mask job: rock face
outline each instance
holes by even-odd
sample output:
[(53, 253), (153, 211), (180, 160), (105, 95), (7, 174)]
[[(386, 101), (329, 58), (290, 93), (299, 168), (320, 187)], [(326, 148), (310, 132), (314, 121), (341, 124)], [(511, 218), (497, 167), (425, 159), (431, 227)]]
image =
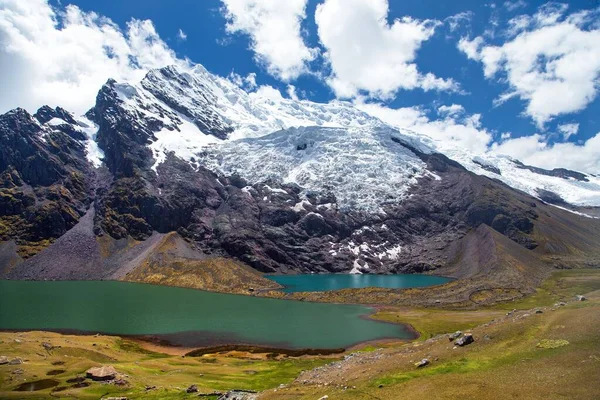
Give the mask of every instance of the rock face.
[(465, 346), (470, 344), (474, 342), (474, 339), (472, 335), (467, 333), (468, 334), (466, 334), (455, 341), (455, 344), (458, 346)]
[[(543, 256), (558, 266), (563, 255), (584, 254), (592, 258), (600, 252), (600, 244), (592, 239), (600, 234), (599, 222), (560, 210), (503, 183), (471, 172), (471, 159), (479, 170), (511, 183), (515, 175), (510, 168), (544, 177), (544, 187), (562, 188), (577, 179), (578, 185), (593, 184), (594, 177), (562, 170), (548, 173), (512, 162), (495, 167), (487, 160), (468, 156), (469, 168), (442, 154), (417, 137), (403, 133), (345, 103), (320, 104), (287, 100), (275, 101), (248, 93), (198, 67), (191, 72), (170, 67), (150, 72), (140, 84), (132, 85), (109, 80), (99, 91), (95, 106), (81, 119), (60, 108), (41, 107), (33, 116), (20, 108), (0, 116), (0, 276), (15, 279), (102, 279), (124, 276), (120, 268), (144, 256), (164, 233), (177, 232), (198, 255), (235, 258), (262, 272), (421, 273), (447, 267), (450, 276), (470, 277), (483, 265), (491, 271), (500, 258), (495, 252), (505, 252), (510, 265)], [(500, 242), (490, 233), (473, 238), (483, 225), (510, 242), (489, 251), (473, 244)], [(522, 280), (520, 275), (507, 272), (505, 284), (512, 288)]]
[[(51, 241), (61, 236), (74, 226), (90, 204), (92, 183), (91, 168), (86, 159), (85, 135), (66, 111), (59, 108), (53, 110), (48, 107), (43, 107), (33, 116), (22, 109), (17, 109), (0, 116), (0, 241), (14, 240), (19, 246), (19, 254), (26, 259)], [(65, 117), (69, 122), (58, 118)], [(56, 120), (63, 122), (55, 125)]]
[(116, 369), (112, 366), (103, 366), (99, 367), (91, 368), (86, 371), (86, 377), (98, 381), (104, 381), (116, 379), (117, 373)]

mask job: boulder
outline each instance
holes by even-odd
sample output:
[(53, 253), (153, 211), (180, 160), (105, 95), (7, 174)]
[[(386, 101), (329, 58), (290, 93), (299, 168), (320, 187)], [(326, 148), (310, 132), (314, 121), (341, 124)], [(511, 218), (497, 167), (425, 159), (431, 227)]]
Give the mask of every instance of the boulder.
[(100, 367), (91, 368), (86, 371), (86, 377), (98, 381), (103, 381), (112, 380), (116, 378), (117, 372), (113, 366), (104, 366)]
[(430, 362), (429, 360), (425, 358), (420, 361), (416, 363), (415, 362), (415, 366), (418, 368), (421, 368), (426, 366), (430, 364)]
[(196, 393), (198, 392), (198, 388), (195, 384), (190, 386), (186, 389), (186, 393)]
[(9, 362), (9, 361), (8, 357), (4, 356), (0, 356), (0, 365), (8, 364)]
[(588, 299), (585, 296), (581, 295), (576, 295), (576, 300), (579, 301), (585, 301)]
[(473, 343), (474, 341), (472, 334), (467, 334), (457, 340), (455, 342), (457, 346), (464, 346)]
[(461, 330), (456, 332), (451, 334), (450, 333), (448, 338), (449, 340), (450, 341), (454, 341), (454, 340), (459, 338), (462, 334)]
[(228, 392), (219, 397), (218, 400), (255, 400), (257, 397), (256, 392), (248, 390), (232, 390)]
[(19, 365), (23, 363), (23, 361), (22, 359), (17, 357), (9, 361), (8, 365)]

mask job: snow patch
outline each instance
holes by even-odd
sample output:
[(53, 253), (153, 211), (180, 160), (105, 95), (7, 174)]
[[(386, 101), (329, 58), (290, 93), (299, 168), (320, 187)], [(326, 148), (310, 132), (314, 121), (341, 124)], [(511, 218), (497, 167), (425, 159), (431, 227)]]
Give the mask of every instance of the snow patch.
[(278, 188), (273, 188), (268, 185), (265, 184), (264, 187), (271, 192), (274, 193), (288, 194), (288, 192), (286, 190)]
[(305, 211), (307, 210), (303, 207), (306, 205), (311, 205), (311, 203), (306, 200), (301, 200), (301, 201), (297, 203), (292, 207), (291, 208), (296, 212), (300, 212)]
[(82, 116), (75, 119), (79, 128), (84, 132), (87, 137), (87, 139), (85, 143), (87, 160), (96, 168), (101, 167), (105, 155), (98, 145), (96, 138), (98, 130), (98, 126), (94, 123), (86, 118)]
[(184, 116), (180, 116), (183, 122), (174, 129), (164, 128), (155, 134), (156, 140), (150, 146), (154, 156), (155, 162), (152, 168), (156, 173), (158, 165), (165, 161), (168, 153), (172, 152), (178, 157), (189, 162), (192, 158), (196, 158), (201, 150), (209, 146), (221, 141), (214, 136), (205, 134), (199, 130), (197, 126)]
[(69, 125), (66, 121), (60, 118), (55, 117), (46, 123), (46, 124), (50, 126), (56, 126), (65, 124)]
[(350, 274), (362, 274), (361, 267), (359, 263), (357, 262), (360, 260), (356, 259), (353, 264), (353, 267), (351, 271), (350, 270)]

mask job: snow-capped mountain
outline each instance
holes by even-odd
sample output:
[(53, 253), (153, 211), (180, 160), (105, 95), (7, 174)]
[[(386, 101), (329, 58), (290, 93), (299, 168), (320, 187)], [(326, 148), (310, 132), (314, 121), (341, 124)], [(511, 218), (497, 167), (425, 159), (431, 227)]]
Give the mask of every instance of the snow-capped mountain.
[[(233, 257), (261, 271), (348, 272), (420, 272), (460, 265), (459, 272), (472, 274), (504, 257), (496, 252), (510, 252), (510, 257), (550, 257), (556, 265), (575, 249), (586, 255), (596, 251), (600, 221), (547, 205), (554, 202), (562, 207), (600, 206), (600, 178), (568, 170), (547, 171), (492, 154), (476, 155), (457, 148), (444, 148), (426, 136), (389, 125), (346, 102), (318, 103), (288, 99), (264, 89), (249, 93), (227, 79), (211, 74), (202, 67), (170, 67), (150, 71), (140, 83), (109, 81), (99, 90), (95, 106), (83, 117), (75, 117), (63, 109), (43, 107), (34, 116), (19, 108), (0, 117), (0, 273), (15, 278), (108, 278), (121, 275), (120, 265), (131, 266), (144, 252), (129, 254), (129, 239), (151, 247), (155, 236), (176, 231), (202, 257)], [(471, 235), (482, 226), (489, 230), (485, 244)], [(55, 258), (68, 253), (70, 262), (58, 262)], [(500, 236), (510, 244), (495, 244)], [(87, 247), (85, 255), (72, 250)]]
[(237, 173), (252, 183), (273, 179), (286, 183), (296, 183), (308, 191), (328, 190), (337, 195), (340, 207), (375, 210), (385, 203), (401, 200), (410, 185), (416, 184), (416, 179), (428, 173), (421, 160), (390, 139), (394, 136), (426, 153), (440, 152), (477, 174), (500, 180), (535, 197), (550, 200), (548, 192), (554, 193), (556, 200), (579, 206), (600, 206), (600, 178), (580, 173), (562, 173), (527, 167), (509, 158), (490, 153), (476, 155), (462, 149), (443, 146), (422, 135), (397, 127), (391, 127), (347, 102), (318, 103), (288, 99), (260, 92), (248, 93), (229, 80), (211, 74), (200, 65), (189, 69), (172, 66), (150, 72), (139, 84), (111, 83), (123, 108), (137, 118), (145, 120), (151, 135), (154, 169), (165, 159), (167, 153), (173, 152), (177, 157), (225, 174)]

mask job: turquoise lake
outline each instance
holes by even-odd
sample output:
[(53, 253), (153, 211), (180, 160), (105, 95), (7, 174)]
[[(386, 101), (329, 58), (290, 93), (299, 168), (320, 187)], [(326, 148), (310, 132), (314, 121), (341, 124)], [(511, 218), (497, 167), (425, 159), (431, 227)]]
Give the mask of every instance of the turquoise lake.
[(378, 322), (365, 318), (372, 310), (364, 306), (314, 303), (215, 293), (189, 289), (109, 281), (0, 281), (0, 330), (37, 330), (70, 331), (93, 333), (98, 332), (119, 335), (155, 335), (172, 344), (193, 347), (223, 344), (247, 344), (293, 348), (346, 348), (361, 342), (386, 338), (409, 339), (415, 337), (407, 326)]
[(443, 277), (427, 275), (402, 274), (388, 275), (357, 274), (303, 274), (299, 275), (267, 275), (266, 277), (285, 287), (281, 291), (288, 292), (325, 291), (352, 288), (378, 287), (389, 288), (403, 288), (424, 287), (442, 284), (450, 281), (453, 279)]

